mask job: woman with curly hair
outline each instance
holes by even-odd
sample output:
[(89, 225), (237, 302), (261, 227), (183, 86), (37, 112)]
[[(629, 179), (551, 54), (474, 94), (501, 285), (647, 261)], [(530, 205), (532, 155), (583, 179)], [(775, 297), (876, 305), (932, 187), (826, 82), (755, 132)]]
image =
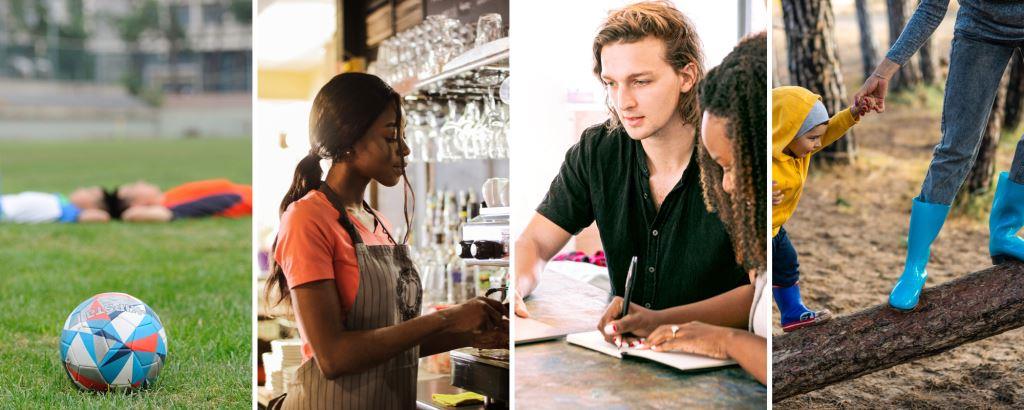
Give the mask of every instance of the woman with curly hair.
[(703, 111), (698, 162), (701, 169), (702, 184), (708, 209), (719, 214), (729, 233), (737, 261), (748, 273), (753, 291), (748, 290), (750, 307), (746, 330), (707, 324), (695, 320), (684, 323), (662, 325), (648, 336), (645, 345), (656, 351), (678, 351), (734, 360), (761, 383), (765, 383), (767, 376), (767, 345), (769, 301), (766, 274), (766, 237), (765, 232), (767, 207), (765, 190), (767, 183), (766, 166), (766, 36), (764, 32), (744, 38), (719, 66), (710, 71), (700, 90), (700, 101)]

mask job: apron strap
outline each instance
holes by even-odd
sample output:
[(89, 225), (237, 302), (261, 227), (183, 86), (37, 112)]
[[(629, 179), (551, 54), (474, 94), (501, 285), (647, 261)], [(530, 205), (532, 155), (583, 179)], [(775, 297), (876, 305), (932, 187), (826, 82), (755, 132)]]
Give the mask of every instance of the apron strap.
[(355, 228), (348, 216), (347, 211), (341, 203), (340, 199), (336, 193), (323, 181), (318, 189), (318, 190), (324, 193), (327, 198), (334, 208), (338, 211), (340, 215), (338, 219), (339, 224), (341, 225), (350, 236), (354, 244), (360, 244), (364, 243), (361, 237)]
[[(327, 185), (326, 181), (323, 181), (318, 189), (319, 191), (323, 192), (331, 204), (340, 214), (338, 221), (344, 229), (348, 232), (350, 236), (356, 244), (360, 244), (364, 243), (347, 214), (347, 212), (342, 204), (338, 195)], [(376, 212), (364, 200), (362, 204), (371, 214), (374, 218), (375, 224), (380, 225), (384, 232), (392, 243), (397, 246), (398, 242), (394, 238)]]
[(389, 231), (387, 227), (379, 217), (376, 211), (367, 203), (363, 200), (363, 205), (373, 216), (376, 224), (379, 224), (381, 228), (387, 236), (393, 245), (398, 245), (398, 243)]

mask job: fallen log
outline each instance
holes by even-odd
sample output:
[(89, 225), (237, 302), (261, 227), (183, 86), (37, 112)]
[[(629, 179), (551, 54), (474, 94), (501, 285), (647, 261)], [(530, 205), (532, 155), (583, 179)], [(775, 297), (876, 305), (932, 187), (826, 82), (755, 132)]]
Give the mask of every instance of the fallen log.
[(967, 343), (979, 340), (1024, 326), (1024, 263), (1012, 262), (989, 268), (925, 290), (917, 307), (912, 312), (900, 312), (884, 304), (845, 316), (835, 318), (830, 322), (773, 338), (773, 402), (907, 362), (935, 355)]

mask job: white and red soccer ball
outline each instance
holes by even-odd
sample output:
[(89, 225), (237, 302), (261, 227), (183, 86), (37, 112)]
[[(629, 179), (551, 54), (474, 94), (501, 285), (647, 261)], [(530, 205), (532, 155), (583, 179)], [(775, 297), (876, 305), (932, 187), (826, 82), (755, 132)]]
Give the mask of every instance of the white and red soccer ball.
[(89, 298), (76, 307), (67, 318), (62, 331), (60, 350), (62, 363), (68, 375), (79, 388), (93, 391), (128, 390), (146, 387), (154, 382), (167, 358), (167, 336), (159, 317), (148, 305), (129, 295), (122, 293), (102, 293)]

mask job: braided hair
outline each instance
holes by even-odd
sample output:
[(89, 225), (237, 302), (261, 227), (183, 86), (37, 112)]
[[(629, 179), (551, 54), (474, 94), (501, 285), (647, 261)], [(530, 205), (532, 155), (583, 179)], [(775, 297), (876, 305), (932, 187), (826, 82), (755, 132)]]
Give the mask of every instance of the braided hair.
[(767, 124), (766, 109), (767, 93), (766, 66), (767, 44), (765, 31), (744, 38), (718, 66), (709, 71), (699, 91), (701, 105), (704, 111), (727, 120), (727, 138), (732, 142), (735, 170), (735, 189), (731, 195), (722, 189), (723, 170), (710, 156), (703, 144), (699, 144), (698, 163), (701, 169), (701, 182), (708, 211), (718, 213), (731, 237), (737, 261), (746, 270), (755, 269), (762, 273), (766, 268), (766, 236), (765, 232), (767, 209), (766, 191), (767, 183)]

